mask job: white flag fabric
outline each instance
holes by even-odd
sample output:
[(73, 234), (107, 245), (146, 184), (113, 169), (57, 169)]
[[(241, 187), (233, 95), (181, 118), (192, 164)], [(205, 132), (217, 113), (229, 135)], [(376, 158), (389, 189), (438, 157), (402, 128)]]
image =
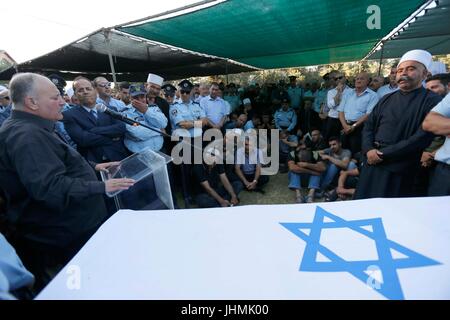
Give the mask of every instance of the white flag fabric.
[(450, 299), (450, 197), (431, 197), (427, 198), (377, 199), (327, 203), (283, 205), (247, 206), (226, 208), (161, 211), (140, 211), (120, 210), (107, 221), (72, 260), (39, 295), (36, 299), (208, 299)]

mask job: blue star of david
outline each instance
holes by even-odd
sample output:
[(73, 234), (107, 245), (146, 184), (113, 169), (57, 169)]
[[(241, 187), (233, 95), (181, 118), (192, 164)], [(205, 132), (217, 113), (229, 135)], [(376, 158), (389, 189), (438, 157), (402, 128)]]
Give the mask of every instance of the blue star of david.
[[(370, 267), (374, 265), (378, 266), (382, 274), (383, 282), (375, 288), (378, 292), (387, 298), (399, 300), (405, 298), (402, 290), (396, 269), (421, 267), (441, 264), (441, 263), (424, 256), (391, 240), (387, 239), (381, 218), (348, 221), (341, 218), (328, 212), (317, 205), (314, 219), (312, 223), (279, 223), (284, 227), (299, 237), (306, 242), (306, 246), (300, 266), (299, 271), (326, 272), (348, 272), (364, 283), (365, 285), (369, 277), (365, 271)], [(329, 249), (320, 244), (320, 237), (322, 229), (328, 228), (348, 228), (368, 237), (375, 241), (379, 260), (354, 261), (347, 261), (337, 255)], [(405, 257), (393, 259), (391, 252), (391, 248), (403, 254)], [(331, 261), (316, 261), (318, 252)], [(363, 226), (371, 226), (373, 231), (365, 230)], [(300, 229), (310, 229), (309, 236)], [(331, 219), (331, 222), (324, 222), (325, 217)]]

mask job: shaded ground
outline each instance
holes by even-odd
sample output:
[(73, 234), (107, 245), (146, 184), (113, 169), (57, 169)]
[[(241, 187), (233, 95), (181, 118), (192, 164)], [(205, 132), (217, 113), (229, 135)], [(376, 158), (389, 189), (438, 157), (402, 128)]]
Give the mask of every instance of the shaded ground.
[[(242, 191), (239, 195), (240, 205), (263, 204), (290, 204), (295, 203), (295, 194), (293, 190), (288, 189), (288, 173), (279, 173), (269, 177), (269, 181), (264, 187), (265, 194), (254, 192)], [(180, 192), (176, 192), (175, 195), (180, 209), (181, 208), (185, 208), (183, 198)], [(323, 200), (321, 199), (316, 199), (316, 202)], [(303, 194), (306, 195), (306, 191), (304, 189)], [(194, 204), (192, 207), (196, 207)]]

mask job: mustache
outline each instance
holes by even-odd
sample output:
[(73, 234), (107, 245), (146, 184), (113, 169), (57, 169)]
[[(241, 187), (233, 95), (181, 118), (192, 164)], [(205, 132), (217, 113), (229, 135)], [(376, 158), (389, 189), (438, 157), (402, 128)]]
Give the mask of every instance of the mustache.
[(397, 80), (397, 82), (404, 81), (410, 81), (414, 80), (410, 77), (406, 75), (402, 76)]

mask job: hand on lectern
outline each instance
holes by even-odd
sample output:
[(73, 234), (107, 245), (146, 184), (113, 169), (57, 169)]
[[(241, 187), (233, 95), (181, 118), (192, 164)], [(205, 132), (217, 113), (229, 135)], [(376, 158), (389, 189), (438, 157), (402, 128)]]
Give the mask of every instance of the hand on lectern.
[(112, 193), (116, 191), (122, 190), (126, 190), (133, 186), (135, 182), (135, 180), (126, 178), (121, 178), (119, 179), (112, 179), (105, 181), (105, 191), (108, 193)]
[(102, 163), (96, 164), (95, 169), (97, 171), (101, 171), (108, 172), (108, 168), (110, 168), (112, 166), (118, 165), (121, 163), (117, 161), (116, 162), (112, 162)]

